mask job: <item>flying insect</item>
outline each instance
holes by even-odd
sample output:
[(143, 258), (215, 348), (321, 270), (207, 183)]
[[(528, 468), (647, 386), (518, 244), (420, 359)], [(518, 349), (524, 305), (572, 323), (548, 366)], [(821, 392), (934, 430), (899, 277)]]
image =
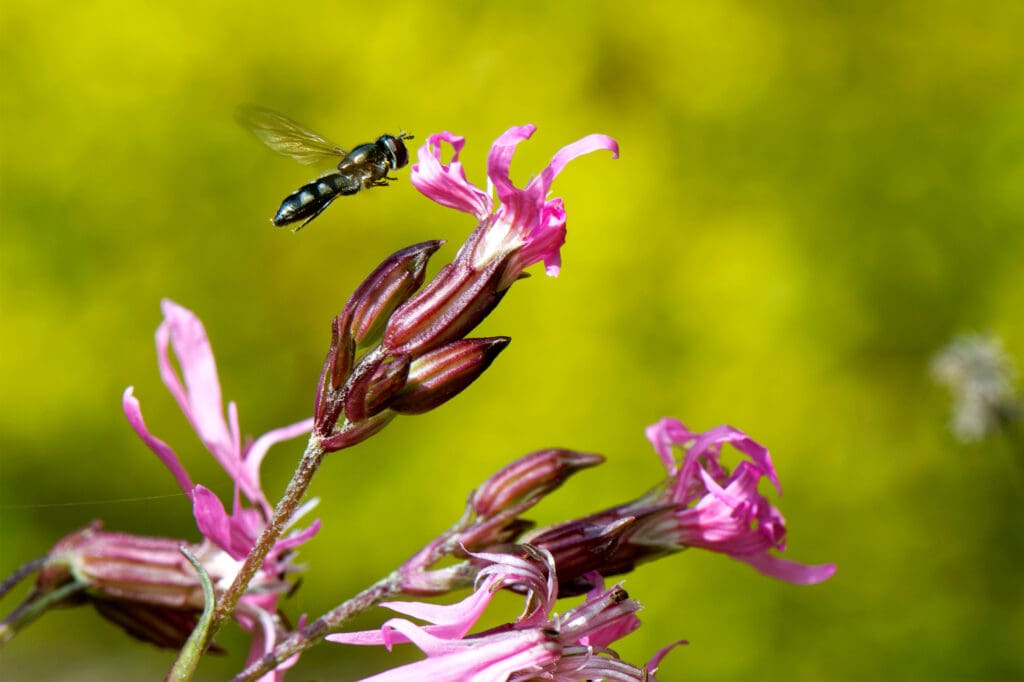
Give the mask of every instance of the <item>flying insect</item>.
[(319, 215), (339, 196), (353, 195), (364, 189), (385, 186), (398, 179), (387, 174), (408, 164), (408, 153), (404, 141), (414, 137), (403, 132), (396, 136), (386, 134), (379, 137), (373, 142), (362, 144), (348, 151), (278, 112), (261, 107), (249, 105), (238, 108), (237, 121), (273, 151), (307, 165), (338, 159), (337, 169), (326, 173), (296, 190), (284, 199), (272, 221), (275, 226), (280, 227), (304, 220), (295, 230), (299, 230)]

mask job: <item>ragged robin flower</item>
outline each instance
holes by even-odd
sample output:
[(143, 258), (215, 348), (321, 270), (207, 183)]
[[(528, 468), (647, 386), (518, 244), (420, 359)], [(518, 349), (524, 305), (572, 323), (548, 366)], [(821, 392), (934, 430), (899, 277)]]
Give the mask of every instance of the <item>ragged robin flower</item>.
[[(161, 378), (202, 442), (235, 484), (230, 514), (216, 495), (202, 484), (194, 484), (172, 448), (151, 433), (144, 422), (139, 402), (130, 386), (123, 395), (123, 407), (130, 425), (170, 471), (191, 502), (197, 526), (211, 549), (204, 555), (216, 562), (216, 575), (222, 579), (214, 586), (223, 589), (229, 585), (259, 536), (272, 512), (272, 507), (260, 484), (260, 466), (270, 446), (309, 433), (313, 420), (308, 419), (271, 431), (251, 442), (243, 443), (235, 403), (228, 403), (226, 419), (214, 357), (202, 322), (192, 312), (169, 300), (162, 302), (164, 320), (155, 334)], [(291, 588), (283, 578), (299, 569), (294, 563), (294, 550), (319, 531), (320, 521), (315, 521), (306, 528), (294, 531), (276, 542), (240, 602), (235, 617), (243, 628), (255, 634), (250, 661), (272, 649), (278, 636), (275, 614), (279, 597)], [(292, 517), (293, 525), (316, 501), (302, 506)], [(175, 368), (172, 351), (181, 373)]]
[[(509, 128), (493, 145), (488, 160), (488, 184), (497, 191), (498, 205), (487, 193), (468, 182), (458, 158), (465, 139), (447, 132), (431, 135), (418, 152), (418, 163), (413, 166), (411, 180), (422, 193), (439, 203), (473, 215), (479, 223), (450, 263), (420, 290), (428, 260), (441, 245), (441, 241), (422, 242), (392, 254), (373, 271), (351, 297), (332, 325), (332, 340), (323, 369), (315, 403), (315, 433), (323, 449), (329, 452), (349, 447), (373, 435), (398, 414), (418, 414), (438, 407), (475, 381), (509, 342), (508, 337), (465, 338), (495, 307), (526, 267), (543, 260), (547, 274), (557, 276), (560, 266), (560, 249), (566, 238), (566, 215), (561, 199), (546, 197), (554, 179), (571, 160), (593, 151), (606, 150), (618, 154), (617, 142), (606, 135), (589, 135), (561, 149), (538, 175), (523, 188), (516, 188), (508, 176), (515, 147), (534, 133), (533, 125)], [(450, 161), (442, 161), (443, 143), (454, 149)]]
[[(757, 491), (759, 482), (766, 479), (778, 490), (782, 490), (767, 449), (734, 427), (720, 426), (703, 433), (690, 432), (679, 420), (665, 418), (648, 428), (646, 434), (666, 469), (667, 478), (651, 492), (634, 501), (584, 517), (531, 531), (518, 540), (550, 551), (558, 566), (561, 596), (582, 593), (592, 587), (586, 576), (592, 572), (607, 576), (630, 572), (639, 564), (694, 547), (725, 554), (775, 578), (797, 584), (815, 584), (828, 579), (836, 572), (833, 564), (807, 565), (775, 555), (785, 549), (786, 526), (782, 513)], [(728, 444), (743, 457), (731, 472), (722, 461), (722, 448)]]
[[(479, 573), (475, 591), (463, 601), (448, 606), (415, 602), (388, 602), (381, 605), (399, 613), (431, 623), (420, 626), (404, 618), (391, 618), (378, 630), (328, 635), (328, 641), (357, 645), (384, 645), (389, 649), (396, 643), (413, 642), (428, 658), (366, 678), (361, 682), (396, 682), (405, 680), (523, 682), (530, 680), (576, 681), (586, 679), (632, 682), (651, 681), (659, 661), (671, 647), (666, 647), (642, 668), (620, 660), (608, 646), (641, 626), (636, 614), (641, 606), (618, 585), (605, 590), (598, 576), (591, 576), (595, 586), (583, 603), (558, 614), (554, 611), (557, 595), (557, 580), (551, 555), (524, 545), (521, 554), (480, 553), (475, 558), (491, 563)], [(512, 623), (474, 634), (469, 633), (496, 593), (503, 588), (512, 588), (527, 595), (524, 613)]]
[[(198, 544), (175, 538), (141, 536), (103, 530), (98, 521), (61, 539), (43, 559), (26, 565), (38, 574), (34, 590), (0, 625), (0, 642), (10, 639), (15, 632), (50, 608), (92, 603), (99, 613), (135, 637), (161, 647), (181, 648), (191, 633), (205, 604), (200, 576), (180, 550), (186, 549), (209, 577), (217, 598), (232, 584), (272, 510), (260, 484), (260, 464), (272, 445), (310, 432), (313, 420), (305, 420), (270, 432), (252, 442), (242, 443), (236, 406), (230, 402), (225, 416), (215, 362), (203, 324), (192, 312), (166, 299), (163, 303), (164, 320), (156, 332), (159, 369), (164, 382), (200, 439), (235, 484), (231, 514), (217, 496), (203, 485), (193, 483), (173, 449), (148, 430), (131, 386), (123, 393), (123, 408), (132, 428), (167, 467), (192, 504), (193, 514), (203, 538)], [(300, 569), (294, 563), (294, 549), (319, 531), (319, 520), (306, 527), (276, 541), (233, 613), (237, 622), (254, 636), (248, 659), (252, 662), (274, 648), (284, 628), (276, 610), (280, 596), (293, 588), (287, 577)], [(278, 681), (294, 659), (262, 679)], [(311, 505), (307, 505), (292, 517), (293, 524)]]
[[(388, 322), (383, 344), (394, 351), (432, 347), (466, 334), (490, 312), (514, 281), (532, 264), (543, 261), (547, 275), (556, 276), (561, 267), (560, 250), (566, 235), (566, 212), (561, 199), (547, 196), (555, 177), (575, 158), (599, 150), (607, 150), (618, 156), (618, 143), (607, 135), (592, 134), (566, 146), (556, 153), (549, 164), (523, 188), (516, 188), (509, 176), (512, 157), (518, 144), (531, 137), (536, 128), (532, 124), (510, 128), (492, 144), (487, 164), (488, 186), (493, 186), (500, 204), (496, 206), (489, 193), (468, 182), (458, 157), (465, 142), (464, 138), (447, 132), (431, 135), (418, 152), (418, 162), (412, 166), (411, 182), (426, 196), (441, 204), (471, 214), (479, 223), (454, 258), (423, 290), (400, 307)], [(453, 148), (451, 159), (446, 164), (442, 159), (442, 142)]]

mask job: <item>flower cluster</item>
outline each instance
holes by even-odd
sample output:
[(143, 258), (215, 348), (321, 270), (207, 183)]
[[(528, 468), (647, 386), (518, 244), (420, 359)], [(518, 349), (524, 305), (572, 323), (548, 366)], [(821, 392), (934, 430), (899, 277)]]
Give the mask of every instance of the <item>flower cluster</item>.
[[(643, 669), (620, 660), (608, 646), (641, 625), (636, 613), (641, 607), (618, 585), (606, 590), (594, 576), (595, 586), (583, 603), (562, 613), (554, 612), (558, 593), (553, 560), (549, 553), (524, 546), (526, 555), (482, 553), (475, 558), (489, 564), (479, 572), (475, 591), (461, 602), (447, 606), (418, 602), (386, 602), (380, 606), (431, 623), (423, 626), (403, 618), (390, 619), (378, 630), (328, 635), (328, 641), (358, 645), (384, 645), (390, 650), (395, 643), (413, 642), (428, 658), (367, 678), (362, 682), (397, 682), (401, 680), (428, 679), (440, 682), (463, 682), (467, 680), (522, 682), (537, 679), (568, 681), (584, 679), (601, 679), (625, 682), (651, 680), (662, 656), (674, 645), (661, 650)], [(525, 612), (511, 624), (475, 634), (468, 635), (499, 589), (511, 588), (526, 594)]]
[[(203, 542), (196, 544), (177, 539), (149, 537), (104, 531), (98, 521), (69, 535), (55, 545), (40, 572), (33, 598), (37, 599), (71, 585), (80, 586), (65, 603), (91, 602), (101, 614), (138, 638), (160, 646), (180, 648), (191, 633), (204, 604), (199, 576), (178, 549), (185, 546), (199, 561), (219, 594), (229, 587), (264, 527), (272, 509), (260, 483), (260, 466), (269, 449), (277, 443), (309, 433), (313, 422), (308, 419), (269, 432), (243, 446), (236, 405), (228, 403), (226, 420), (214, 357), (203, 324), (192, 312), (167, 299), (162, 304), (164, 318), (155, 335), (161, 377), (201, 441), (235, 485), (231, 514), (208, 487), (193, 483), (174, 450), (148, 430), (131, 386), (123, 393), (123, 409), (132, 428), (165, 465), (189, 499)], [(292, 588), (285, 577), (300, 569), (294, 564), (294, 550), (318, 532), (321, 522), (317, 521), (277, 541), (242, 598), (234, 615), (241, 626), (254, 634), (249, 660), (255, 660), (275, 647), (283, 628), (276, 615), (278, 600)], [(316, 503), (307, 504), (293, 517), (295, 521)]]
[[(782, 490), (767, 449), (736, 429), (724, 425), (700, 434), (669, 418), (648, 427), (647, 435), (667, 471), (663, 481), (643, 497), (606, 510), (539, 529), (522, 515), (577, 472), (605, 461), (602, 456), (559, 448), (540, 449), (505, 466), (470, 493), (463, 516), (386, 577), (314, 620), (288, 627), (277, 611), (296, 571), (295, 550), (320, 530), (319, 520), (299, 529), (297, 524), (316, 502), (301, 502), (325, 454), (354, 446), (383, 429), (395, 416), (425, 413), (447, 402), (477, 380), (509, 343), (509, 337), (473, 338), (469, 336), (531, 265), (542, 262), (548, 276), (559, 274), (567, 216), (562, 199), (548, 197), (554, 179), (574, 158), (603, 149), (619, 155), (615, 139), (592, 134), (562, 148), (524, 188), (516, 187), (508, 176), (514, 151), (536, 129), (528, 125), (510, 128), (491, 146), (486, 191), (469, 182), (458, 159), (466, 140), (446, 131), (428, 137), (411, 172), (412, 184), (433, 201), (471, 215), (478, 224), (453, 258), (427, 283), (426, 266), (443, 242), (427, 240), (391, 254), (361, 283), (332, 322), (330, 342), (313, 399), (312, 417), (243, 442), (236, 404), (224, 406), (213, 353), (203, 325), (192, 312), (166, 299), (156, 341), (160, 376), (197, 435), (235, 485), (230, 506), (190, 477), (175, 451), (149, 430), (131, 386), (122, 394), (122, 407), (133, 430), (166, 466), (189, 499), (202, 541), (193, 542), (104, 531), (98, 521), (62, 539), (43, 560), (31, 564), (4, 583), (0, 597), (29, 571), (39, 572), (34, 592), (0, 624), (0, 644), (49, 606), (88, 603), (139, 639), (183, 651), (167, 679), (188, 680), (224, 620), (231, 616), (253, 636), (247, 666), (235, 680), (279, 680), (303, 651), (325, 640), (352, 645), (415, 644), (427, 658), (368, 678), (365, 682), (418, 679), (489, 682), (598, 679), (620, 682), (651, 680), (670, 643), (642, 667), (621, 660), (610, 646), (640, 626), (639, 604), (618, 585), (605, 589), (604, 579), (689, 547), (705, 548), (747, 563), (763, 573), (792, 583), (811, 584), (831, 578), (835, 565), (806, 565), (781, 558), (786, 530), (782, 515), (757, 489), (763, 480)], [(261, 485), (260, 466), (272, 445), (309, 433), (308, 445), (282, 498), (273, 505)], [(473, 631), (495, 594), (504, 588), (526, 596), (524, 613), (512, 622), (489, 630)], [(391, 618), (377, 631), (345, 632), (350, 618), (378, 604), (409, 618)], [(473, 594), (450, 606), (389, 599), (393, 596), (443, 595), (473, 585)], [(726, 444), (741, 455), (731, 471), (721, 454)], [(559, 606), (558, 599), (586, 594), (576, 606)]]
[[(465, 139), (447, 132), (429, 136), (412, 168), (411, 181), (421, 192), (438, 203), (473, 215), (479, 223), (451, 261), (420, 291), (428, 260), (442, 242), (427, 241), (401, 250), (389, 257), (360, 285), (332, 325), (332, 341), (323, 367), (315, 407), (315, 432), (327, 451), (350, 447), (380, 430), (397, 414), (416, 414), (431, 410), (458, 394), (479, 377), (509, 342), (509, 337), (464, 338), (491, 312), (527, 267), (544, 260), (548, 275), (557, 276), (566, 232), (566, 216), (562, 200), (546, 198), (554, 179), (571, 160), (594, 151), (607, 150), (618, 156), (617, 142), (604, 135), (589, 135), (557, 152), (548, 166), (523, 189), (514, 186), (508, 175), (515, 146), (533, 135), (534, 126), (512, 127), (493, 144), (488, 160), (488, 182), (495, 187), (500, 204), (496, 207), (489, 194), (468, 182), (458, 158)], [(446, 164), (442, 159), (443, 142), (452, 146), (452, 157)], [(357, 359), (359, 348), (370, 348)]]

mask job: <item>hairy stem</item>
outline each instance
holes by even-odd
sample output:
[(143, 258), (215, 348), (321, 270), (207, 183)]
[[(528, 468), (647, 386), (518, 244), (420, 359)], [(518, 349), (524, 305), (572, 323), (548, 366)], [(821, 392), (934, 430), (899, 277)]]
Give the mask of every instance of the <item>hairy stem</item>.
[[(468, 513), (451, 528), (420, 550), (398, 569), (375, 583), (307, 625), (276, 646), (274, 650), (252, 664), (234, 678), (232, 682), (250, 682), (269, 672), (292, 656), (301, 653), (322, 642), (324, 636), (338, 631), (351, 619), (386, 599), (404, 593), (410, 572), (422, 574), (443, 557), (450, 555), (458, 546), (458, 533), (471, 522)], [(439, 578), (438, 583), (444, 583), (447, 590), (438, 589), (435, 593), (470, 586), (477, 570), (466, 561), (434, 572)]]
[(320, 643), (323, 637), (344, 625), (352, 618), (382, 601), (401, 592), (399, 573), (395, 572), (380, 580), (345, 602), (304, 627), (276, 646), (273, 651), (251, 665), (233, 679), (233, 682), (248, 682), (257, 679), (291, 657)]
[(281, 536), (299, 505), (310, 484), (312, 478), (326, 454), (320, 444), (318, 437), (314, 434), (310, 439), (297, 468), (283, 496), (276, 506), (271, 520), (263, 531), (232, 584), (219, 601), (204, 641), (204, 650), (208, 648), (217, 632), (226, 620), (230, 617), (253, 577), (276, 542)]

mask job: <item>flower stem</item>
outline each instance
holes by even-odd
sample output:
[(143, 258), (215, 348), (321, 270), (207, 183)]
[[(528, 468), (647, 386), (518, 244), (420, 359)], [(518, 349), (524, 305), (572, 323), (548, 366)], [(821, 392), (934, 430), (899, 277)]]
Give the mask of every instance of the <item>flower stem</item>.
[(33, 593), (0, 623), (0, 648), (12, 639), (18, 632), (43, 614), (52, 606), (60, 602), (69, 596), (86, 588), (86, 584), (73, 581), (45, 594)]
[[(354, 617), (390, 597), (406, 592), (410, 573), (426, 573), (429, 567), (442, 558), (451, 554), (457, 547), (458, 532), (469, 524), (470, 518), (467, 514), (451, 528), (420, 550), (399, 568), (296, 632), (265, 655), (233, 678), (232, 682), (250, 682), (273, 669), (294, 655), (301, 653), (322, 642), (324, 636), (337, 631)], [(468, 562), (461, 562), (455, 565), (433, 572), (437, 574), (435, 594), (471, 585), (477, 569)]]
[(0, 598), (2, 598), (15, 586), (25, 578), (33, 573), (38, 572), (46, 563), (48, 556), (42, 556), (27, 562), (17, 569), (7, 578), (0, 585)]
[(233, 678), (233, 682), (249, 682), (257, 679), (289, 658), (308, 649), (322, 641), (323, 636), (334, 631), (346, 623), (352, 618), (382, 601), (401, 592), (399, 575), (397, 571), (380, 580), (293, 634), (289, 638), (277, 645), (273, 651), (267, 654)]
[(215, 595), (212, 583), (208, 574), (199, 561), (185, 546), (181, 546), (180, 551), (194, 568), (200, 578), (204, 599), (204, 606), (202, 614), (196, 626), (185, 645), (181, 650), (172, 668), (165, 679), (165, 682), (186, 682), (192, 679), (198, 666), (203, 650), (203, 644), (210, 626), (215, 602)]
[(325, 454), (318, 437), (314, 434), (310, 438), (299, 464), (283, 496), (275, 508), (272, 518), (259, 537), (255, 546), (248, 556), (231, 586), (220, 599), (214, 612), (212, 621), (204, 639), (203, 650), (208, 648), (214, 637), (226, 619), (230, 617), (253, 577), (262, 565), (264, 560), (291, 520)]

